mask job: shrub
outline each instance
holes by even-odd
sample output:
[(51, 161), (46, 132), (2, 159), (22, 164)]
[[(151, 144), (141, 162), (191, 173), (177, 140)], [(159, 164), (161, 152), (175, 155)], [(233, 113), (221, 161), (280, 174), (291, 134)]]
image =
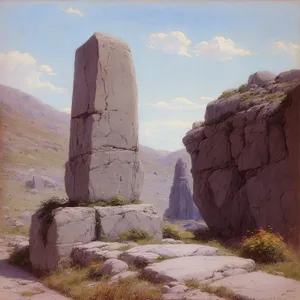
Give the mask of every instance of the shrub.
[(243, 93), (247, 91), (248, 91), (248, 87), (247, 84), (243, 84), (238, 88), (238, 92), (241, 93)]
[(32, 272), (32, 269), (30, 261), (29, 252), (29, 246), (27, 246), (17, 251), (13, 251), (10, 256), (8, 262), (12, 265), (16, 266), (28, 272)]
[(127, 232), (122, 233), (120, 236), (119, 240), (122, 241), (135, 241), (146, 240), (150, 240), (152, 239), (152, 235), (150, 235), (148, 231), (144, 229), (138, 228), (134, 228)]
[(113, 206), (121, 206), (126, 204), (125, 200), (124, 199), (121, 195), (118, 195), (110, 201), (110, 205)]
[(171, 238), (177, 240), (192, 239), (195, 237), (193, 233), (183, 230), (182, 230), (178, 227), (175, 225), (165, 222), (163, 225), (163, 238)]
[(181, 240), (181, 233), (179, 228), (174, 225), (168, 223), (164, 223), (163, 226), (163, 238), (171, 238), (177, 240)]
[(285, 259), (285, 255), (287, 248), (283, 240), (283, 237), (276, 233), (272, 233), (270, 230), (266, 230), (261, 228), (253, 235), (249, 237), (244, 238), (242, 242), (240, 252), (241, 252), (241, 256), (252, 259), (259, 263), (274, 263), (286, 260)]

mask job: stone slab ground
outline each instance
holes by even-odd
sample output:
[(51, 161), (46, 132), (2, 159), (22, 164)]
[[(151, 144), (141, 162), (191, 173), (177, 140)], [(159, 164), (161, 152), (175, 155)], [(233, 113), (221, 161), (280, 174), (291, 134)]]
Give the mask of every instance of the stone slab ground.
[(281, 276), (273, 275), (262, 272), (253, 272), (246, 274), (233, 276), (223, 279), (217, 281), (211, 284), (211, 286), (221, 286), (229, 288), (234, 291), (234, 293), (240, 297), (240, 299), (269, 300), (300, 300), (300, 282), (290, 279), (285, 278)]
[[(9, 248), (8, 244), (12, 245), (18, 241), (14, 240), (10, 241), (6, 239), (1, 237), (0, 240), (0, 299), (3, 300), (67, 300), (71, 300), (71, 299), (61, 295), (58, 293), (46, 287), (30, 274), (23, 271), (9, 264), (8, 264), (7, 260), (9, 256)], [(29, 297), (24, 295), (29, 292), (32, 295)]]

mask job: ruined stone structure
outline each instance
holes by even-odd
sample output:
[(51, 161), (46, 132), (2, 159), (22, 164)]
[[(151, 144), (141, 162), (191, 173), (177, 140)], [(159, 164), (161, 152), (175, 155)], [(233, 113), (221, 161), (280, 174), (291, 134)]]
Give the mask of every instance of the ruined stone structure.
[(164, 215), (167, 218), (173, 220), (199, 220), (200, 218), (199, 212), (197, 208), (194, 203), (188, 180), (186, 171), (187, 165), (180, 157), (177, 161), (175, 168), (174, 175), (173, 186), (172, 184), (169, 200), (169, 206)]
[(294, 78), (297, 73), (293, 69), (290, 74), (286, 72), (278, 75), (274, 81), (267, 77), (264, 83), (259, 73), (250, 76), (248, 88), (241, 92), (233, 90), (229, 93), (224, 93), (216, 100), (207, 105), (204, 123), (200, 123), (187, 133), (183, 140), (187, 150), (191, 154), (194, 192), (194, 200), (209, 228), (224, 238), (239, 237), (260, 227), (270, 227), (289, 238), (297, 238), (296, 229), (298, 225), (299, 213), (299, 168), (300, 154), (299, 150), (300, 122), (300, 89), (299, 80)]
[(130, 49), (127, 44), (116, 38), (99, 33), (95, 33), (87, 42), (77, 49), (76, 54), (71, 119), (71, 128), (69, 152), (69, 160), (66, 164), (65, 184), (67, 194), (71, 201), (95, 202), (100, 200), (109, 201), (117, 195), (122, 195), (126, 201), (131, 202), (139, 198), (143, 180), (143, 171), (138, 155), (138, 134), (137, 91), (135, 73)]

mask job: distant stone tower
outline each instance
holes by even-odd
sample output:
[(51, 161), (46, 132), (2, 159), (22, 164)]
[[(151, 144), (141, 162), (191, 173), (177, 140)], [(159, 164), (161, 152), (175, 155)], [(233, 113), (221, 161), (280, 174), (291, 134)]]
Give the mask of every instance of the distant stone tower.
[(188, 180), (186, 173), (187, 165), (180, 157), (177, 161), (175, 168), (173, 184), (171, 188), (169, 199), (169, 207), (165, 212), (164, 216), (169, 219), (180, 220), (197, 220), (201, 219), (199, 212), (197, 208), (194, 203)]

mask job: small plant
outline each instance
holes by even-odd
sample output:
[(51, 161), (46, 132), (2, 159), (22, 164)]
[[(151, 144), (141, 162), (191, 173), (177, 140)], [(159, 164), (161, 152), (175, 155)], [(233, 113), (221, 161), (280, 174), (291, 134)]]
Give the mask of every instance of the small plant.
[(234, 90), (232, 91), (230, 91), (226, 92), (226, 91), (221, 94), (218, 98), (219, 99), (226, 99), (236, 94), (236, 91)]
[(202, 292), (204, 292), (216, 295), (216, 296), (224, 298), (229, 300), (234, 299), (234, 297), (237, 295), (232, 290), (226, 287), (222, 286), (217, 287), (206, 284), (200, 284), (200, 287), (199, 287)]
[(201, 286), (201, 284), (195, 280), (187, 280), (186, 282), (185, 280), (185, 284), (188, 288), (195, 289), (199, 289)]
[(156, 261), (154, 262), (161, 262), (168, 259), (169, 259), (173, 258), (169, 256), (160, 256), (154, 260)]
[(175, 225), (165, 222), (163, 225), (163, 238), (171, 238), (177, 240), (193, 239), (194, 238), (194, 234), (190, 232), (182, 230), (178, 227)]
[(123, 246), (122, 246), (116, 250), (120, 251), (126, 251), (132, 248), (132, 245), (125, 245)]
[(119, 240), (122, 241), (135, 241), (146, 240), (150, 240), (152, 239), (152, 235), (150, 235), (148, 231), (144, 229), (140, 228), (134, 228), (130, 230), (130, 231), (122, 233), (120, 236)]
[(113, 206), (122, 206), (126, 204), (126, 203), (123, 196), (119, 195), (118, 195), (110, 201), (110, 205)]
[(286, 245), (283, 240), (283, 237), (276, 233), (272, 233), (270, 230), (266, 230), (261, 228), (253, 235), (249, 237), (244, 238), (242, 242), (240, 252), (242, 257), (250, 258), (254, 260), (259, 263), (274, 263), (286, 260), (286, 253), (287, 249)]
[(181, 240), (181, 234), (180, 229), (176, 226), (168, 223), (164, 223), (163, 226), (163, 238), (171, 238), (177, 240)]
[(247, 84), (243, 84), (238, 88), (238, 92), (241, 93), (243, 93), (247, 91), (248, 91), (248, 87)]
[(31, 272), (32, 270), (29, 254), (29, 246), (25, 247), (24, 248), (17, 251), (13, 251), (10, 256), (8, 262), (12, 265), (16, 266), (26, 271)]
[(57, 197), (53, 197), (43, 202), (42, 203), (37, 213), (38, 213), (38, 218), (42, 221), (39, 233), (41, 237), (44, 244), (45, 246), (47, 242), (47, 238), (48, 230), (51, 225), (53, 221), (53, 210), (58, 209), (56, 208), (71, 206), (71, 203), (66, 199), (62, 199)]

